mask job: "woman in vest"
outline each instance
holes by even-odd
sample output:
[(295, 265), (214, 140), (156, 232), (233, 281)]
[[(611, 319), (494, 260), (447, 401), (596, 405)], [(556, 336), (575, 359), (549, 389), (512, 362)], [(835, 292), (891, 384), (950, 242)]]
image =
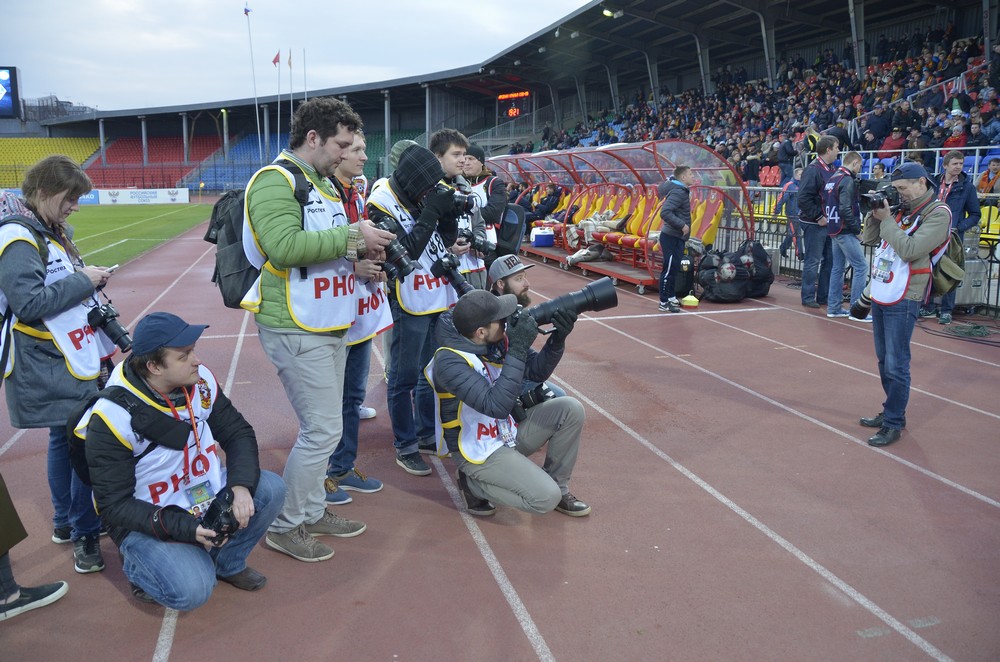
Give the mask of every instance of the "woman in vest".
[(70, 411), (97, 389), (103, 361), (116, 349), (102, 331), (91, 328), (87, 314), (97, 305), (96, 290), (107, 283), (112, 273), (103, 267), (85, 266), (71, 238), (73, 229), (65, 223), (68, 216), (78, 209), (78, 199), (92, 189), (91, 181), (76, 163), (64, 155), (47, 157), (27, 171), (22, 188), (24, 199), (5, 192), (0, 198), (0, 309), (4, 310), (2, 361), (6, 383), (6, 399), (12, 426), (21, 429), (49, 427), (48, 478), (54, 512), (52, 541), (58, 543), (74, 542), (75, 570), (81, 573), (96, 572), (105, 568), (98, 544), (100, 522), (93, 505), (90, 487), (82, 483), (72, 470), (65, 427)]

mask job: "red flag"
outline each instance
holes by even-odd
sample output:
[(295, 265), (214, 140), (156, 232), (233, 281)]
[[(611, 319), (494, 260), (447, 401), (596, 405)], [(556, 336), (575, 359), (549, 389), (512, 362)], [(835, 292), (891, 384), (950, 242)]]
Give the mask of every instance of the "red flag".
[(275, 56), (272, 61), (273, 64), (276, 68), (280, 62), (280, 49), (279, 51)]

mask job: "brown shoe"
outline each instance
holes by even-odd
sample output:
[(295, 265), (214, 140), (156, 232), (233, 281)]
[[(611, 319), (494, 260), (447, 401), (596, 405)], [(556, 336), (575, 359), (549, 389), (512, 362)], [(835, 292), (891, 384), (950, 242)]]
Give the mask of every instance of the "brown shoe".
[(267, 582), (267, 578), (251, 567), (247, 566), (243, 571), (227, 577), (217, 576), (218, 580), (229, 584), (239, 589), (247, 591), (255, 591), (265, 586)]

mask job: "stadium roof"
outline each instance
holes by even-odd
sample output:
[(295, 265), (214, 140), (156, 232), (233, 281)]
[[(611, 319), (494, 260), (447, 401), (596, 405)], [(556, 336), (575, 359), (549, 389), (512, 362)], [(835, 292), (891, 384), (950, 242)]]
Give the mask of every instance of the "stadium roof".
[[(627, 0), (595, 0), (482, 63), (395, 80), (310, 91), (309, 96), (346, 96), (357, 111), (379, 111), (384, 105), (383, 90), (390, 90), (392, 108), (421, 108), (425, 102), (425, 86), (446, 87), (450, 93), (478, 102), (514, 87), (578, 91), (578, 82), (607, 89), (611, 73), (617, 76), (618, 90), (650, 89), (649, 62), (656, 62), (661, 85), (699, 71), (698, 49), (708, 49), (711, 71), (724, 64), (745, 62), (763, 56), (762, 24), (773, 26), (776, 51), (770, 58), (818, 42), (850, 37), (849, 3), (842, 0)], [(904, 3), (893, 0), (864, 0), (862, 12), (867, 29), (912, 23), (921, 18), (940, 17), (942, 28), (950, 12), (980, 6), (981, 0), (914, 0)], [(45, 125), (60, 125), (98, 119), (168, 116), (175, 119), (177, 113), (227, 108), (252, 107), (253, 98), (247, 98), (168, 107), (110, 111), (45, 121)], [(258, 97), (258, 103), (277, 104), (276, 96)]]

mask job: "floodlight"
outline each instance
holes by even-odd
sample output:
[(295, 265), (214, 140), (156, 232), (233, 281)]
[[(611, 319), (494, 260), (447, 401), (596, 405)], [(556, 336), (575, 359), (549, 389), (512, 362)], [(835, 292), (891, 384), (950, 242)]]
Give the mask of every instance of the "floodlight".
[(580, 36), (580, 35), (579, 31), (574, 31), (570, 34), (570, 38), (573, 39), (574, 39)]

